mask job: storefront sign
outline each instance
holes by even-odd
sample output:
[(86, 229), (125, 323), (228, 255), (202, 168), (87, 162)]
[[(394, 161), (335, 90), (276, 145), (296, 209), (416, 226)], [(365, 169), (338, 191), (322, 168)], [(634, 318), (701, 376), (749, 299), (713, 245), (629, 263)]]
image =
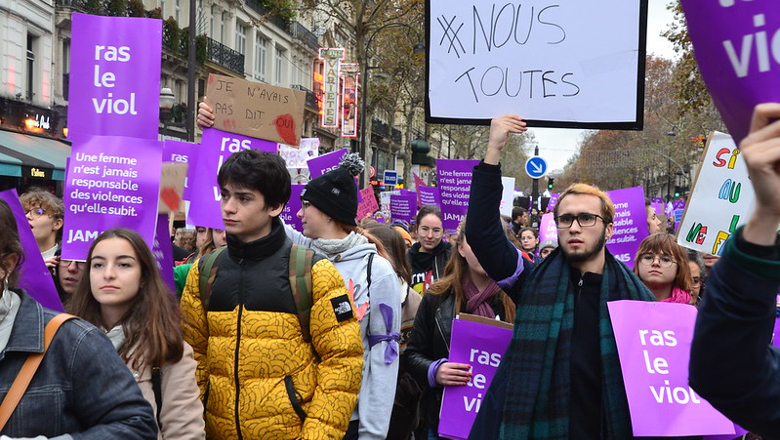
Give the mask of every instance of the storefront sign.
[(324, 70), (323, 75), (322, 120), (321, 127), (336, 128), (339, 122), (339, 81), (340, 61), (345, 58), (345, 48), (319, 48), (319, 58), (324, 60), (323, 65)]

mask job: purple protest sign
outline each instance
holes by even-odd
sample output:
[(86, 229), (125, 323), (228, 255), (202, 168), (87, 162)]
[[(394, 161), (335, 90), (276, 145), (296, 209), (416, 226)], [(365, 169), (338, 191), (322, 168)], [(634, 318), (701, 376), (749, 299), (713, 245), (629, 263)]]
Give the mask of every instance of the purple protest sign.
[(550, 197), (546, 210), (552, 212), (554, 209), (556, 205), (560, 195), (559, 193), (552, 193)]
[(157, 218), (155, 233), (152, 251), (162, 278), (165, 283), (173, 293), (177, 292), (173, 270), (174, 264), (172, 245), (170, 238), (170, 233), (168, 227), (168, 214), (159, 214)]
[(8, 203), (17, 225), (18, 235), (24, 254), (24, 261), (18, 270), (20, 275), (18, 285), (43, 306), (56, 311), (64, 311), (52, 277), (52, 273), (47, 268), (41, 254), (15, 188), (0, 192), (0, 197)]
[(252, 149), (263, 151), (272, 154), (277, 152), (278, 144), (274, 142), (252, 138), (238, 134), (226, 132), (211, 128), (206, 128), (203, 132), (202, 140), (195, 159), (189, 166), (187, 177), (189, 189), (187, 195), (191, 201), (187, 219), (189, 224), (217, 229), (224, 229), (220, 207), (220, 189), (217, 183), (217, 177), (219, 169), (227, 157), (241, 150)]
[(554, 213), (546, 213), (541, 216), (539, 231), (539, 239), (540, 243), (549, 240), (558, 241), (557, 228), (554, 219)]
[(463, 363), (471, 365), (472, 378), (466, 386), (449, 386), (444, 388), (438, 431), (441, 436), (456, 439), (464, 439), (468, 437), (482, 400), (488, 389), (503, 356), (512, 338), (512, 330), (507, 323), (506, 327), (486, 323), (489, 319), (478, 322), (462, 319), (454, 319), (452, 323), (451, 344), (449, 358), (450, 362)]
[(459, 224), (465, 217), (467, 211), (473, 168), (480, 162), (477, 160), (461, 160), (437, 159), (437, 178), (441, 199), (441, 206), (443, 218), (443, 225), (444, 229), (456, 229)]
[(379, 208), (374, 191), (373, 186), (369, 186), (359, 191), (360, 200), (358, 204), (357, 216), (356, 217), (356, 222), (358, 222), (364, 218), (372, 214), (379, 209)]
[(308, 160), (307, 163), (310, 173), (312, 179), (320, 176), (332, 170), (337, 169), (343, 156), (347, 153), (348, 149), (341, 149), (330, 153), (314, 158)]
[(394, 194), (390, 196), (390, 206), (391, 218), (395, 220), (402, 220), (411, 223), (417, 212), (416, 206), (417, 194), (414, 192), (402, 189), (400, 194)]
[(684, 210), (685, 206), (685, 201), (681, 199), (676, 199), (678, 200), (674, 200), (672, 203), (673, 210)]
[(135, 137), (152, 140), (158, 139), (162, 30), (162, 21), (157, 19), (96, 16), (72, 13), (72, 31), (69, 88), (72, 92), (69, 97), (68, 116), (69, 135), (71, 139), (91, 135)]
[(644, 195), (642, 187), (634, 187), (607, 192), (613, 202), (615, 209), (615, 217), (613, 223), (613, 235), (606, 243), (607, 247), (616, 259), (626, 264), (629, 268), (633, 268), (635, 256), (641, 242), (649, 234), (647, 225)]
[(682, 4), (686, 18), (688, 31), (701, 74), (726, 126), (737, 144), (747, 135), (754, 106), (760, 102), (780, 102), (780, 50), (777, 43), (780, 38), (780, 9), (774, 1), (749, 2), (745, 1), (715, 1), (683, 0)]
[(285, 224), (289, 225), (294, 229), (302, 233), (303, 231), (301, 219), (296, 215), (301, 208), (301, 203), (300, 196), (305, 185), (297, 184), (291, 184), (291, 195), (289, 201), (280, 215)]
[(111, 136), (77, 137), (73, 143), (63, 200), (66, 206), (62, 259), (85, 260), (92, 241), (105, 230), (118, 227), (133, 229), (140, 234), (151, 248), (153, 244), (157, 216), (158, 196), (162, 163), (162, 149), (159, 141), (153, 140)]
[(654, 203), (664, 204), (662, 203), (664, 202), (662, 197), (654, 197), (652, 200), (653, 204)]
[(420, 186), (417, 188), (418, 192), (419, 206), (435, 206), (441, 209), (441, 200), (439, 188), (437, 187)]
[(688, 367), (693, 330), (697, 312), (695, 307), (682, 304), (634, 301), (615, 301), (607, 303), (619, 355), (628, 401), (634, 436), (678, 436), (734, 434), (734, 425), (688, 386)]

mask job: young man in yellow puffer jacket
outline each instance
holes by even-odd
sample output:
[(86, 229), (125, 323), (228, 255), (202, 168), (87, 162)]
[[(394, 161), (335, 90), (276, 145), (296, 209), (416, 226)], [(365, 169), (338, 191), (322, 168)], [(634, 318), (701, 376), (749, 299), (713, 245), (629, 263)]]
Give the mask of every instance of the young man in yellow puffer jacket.
[(289, 439), (342, 439), (359, 393), (362, 367), (362, 341), (352, 302), (344, 286), (343, 280), (331, 262), (315, 253), (311, 268), (312, 302), (309, 327), (311, 342), (306, 342), (289, 281), (290, 242), (278, 217), (290, 196), (290, 177), (282, 158), (252, 150), (244, 150), (229, 157), (220, 169), (218, 179), (222, 194), (221, 209), (227, 237), (227, 250), (218, 256), (213, 267), (217, 269), (206, 305), (202, 300), (200, 290), (200, 271), (204, 269), (205, 258), (189, 272), (181, 302), (185, 340), (193, 347), (198, 364), (197, 377), (206, 410), (206, 434), (210, 440)]

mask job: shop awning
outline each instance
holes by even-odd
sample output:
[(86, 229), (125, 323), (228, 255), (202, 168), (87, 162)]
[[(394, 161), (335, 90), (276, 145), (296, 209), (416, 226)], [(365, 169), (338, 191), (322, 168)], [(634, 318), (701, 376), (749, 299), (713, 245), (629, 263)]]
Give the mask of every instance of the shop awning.
[(10, 131), (0, 130), (0, 175), (15, 177), (36, 177), (63, 181), (66, 165), (66, 159), (71, 155), (71, 147), (64, 142)]

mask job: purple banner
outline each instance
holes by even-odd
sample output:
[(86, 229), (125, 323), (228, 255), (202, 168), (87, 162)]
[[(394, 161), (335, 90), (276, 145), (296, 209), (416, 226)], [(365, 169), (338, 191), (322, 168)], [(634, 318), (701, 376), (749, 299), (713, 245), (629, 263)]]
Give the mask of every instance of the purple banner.
[(400, 194), (394, 194), (390, 196), (390, 206), (391, 218), (395, 220), (402, 220), (411, 223), (417, 213), (417, 194), (414, 192), (402, 189)]
[(683, 0), (682, 5), (686, 16), (688, 33), (693, 44), (698, 66), (712, 98), (737, 145), (748, 134), (753, 108), (758, 102), (780, 102), (780, 48), (778, 44), (780, 32), (780, 9), (775, 1), (762, 1), (754, 2), (727, 0), (715, 1)]
[(302, 233), (303, 232), (301, 219), (297, 215), (301, 208), (301, 204), (300, 195), (305, 185), (297, 184), (291, 184), (291, 195), (289, 201), (280, 215), (285, 224), (290, 225), (294, 229)]
[(441, 209), (441, 200), (439, 188), (438, 187), (418, 186), (418, 197), (420, 206), (435, 206)]
[[(172, 140), (163, 140), (163, 154), (162, 163), (181, 163), (188, 164), (189, 167), (193, 166), (196, 154), (199, 148), (198, 144)], [(189, 179), (185, 178), (183, 199), (188, 200), (189, 191), (187, 183)]]
[(613, 224), (613, 235), (606, 243), (607, 247), (616, 259), (626, 264), (629, 268), (633, 268), (636, 253), (642, 240), (649, 235), (646, 218), (646, 208), (644, 202), (643, 187), (634, 187), (619, 190), (609, 191), (608, 194), (613, 202), (615, 209), (615, 216)]
[(558, 241), (557, 228), (554, 219), (554, 215), (551, 211), (550, 213), (546, 213), (541, 216), (539, 231), (539, 239), (540, 243), (545, 241), (550, 240)]
[(444, 390), (438, 431), (441, 436), (456, 439), (467, 439), (472, 426), (483, 399), (512, 337), (512, 329), (455, 318), (452, 323), (451, 344), (449, 362), (463, 363), (471, 365), (472, 378), (466, 386), (447, 386)]
[(50, 309), (62, 312), (64, 310), (58, 295), (51, 273), (46, 266), (19, 199), (15, 188), (0, 192), (0, 197), (8, 203), (16, 222), (19, 238), (24, 254), (24, 261), (19, 270), (20, 275), (18, 285), (43, 306)]
[(480, 162), (477, 160), (462, 160), (436, 159), (437, 169), (437, 180), (441, 198), (441, 207), (443, 218), (443, 228), (454, 230), (465, 217), (467, 211), (473, 168)]
[(676, 199), (678, 200), (674, 200), (672, 203), (673, 210), (684, 210), (685, 206), (686, 205), (684, 200), (680, 199)]
[(174, 264), (172, 246), (169, 229), (168, 214), (159, 214), (157, 218), (155, 234), (152, 251), (162, 278), (169, 289), (175, 294), (177, 290), (175, 282), (173, 270)]
[(688, 384), (688, 365), (690, 357), (690, 349), (697, 309), (689, 305), (669, 303), (633, 301), (615, 301), (607, 303), (614, 332), (628, 400), (634, 436), (681, 436), (734, 434), (734, 425), (691, 389)]
[(162, 21), (157, 19), (95, 16), (73, 13), (69, 86), (70, 93), (68, 111), (69, 139), (92, 135), (134, 137), (152, 140), (158, 139), (162, 28)]
[(187, 195), (191, 201), (187, 220), (189, 224), (217, 229), (224, 229), (220, 207), (221, 192), (217, 182), (218, 172), (223, 162), (232, 154), (242, 150), (254, 149), (273, 154), (277, 152), (278, 144), (274, 142), (252, 138), (238, 134), (225, 132), (212, 128), (204, 129), (200, 147), (195, 159), (188, 169), (187, 180), (190, 184)]
[(552, 193), (550, 197), (546, 210), (550, 212), (553, 212), (554, 208), (557, 203), (558, 199), (560, 195), (559, 193)]
[(91, 243), (99, 234), (108, 229), (122, 227), (133, 229), (143, 237), (152, 248), (156, 222), (161, 169), (162, 149), (159, 141), (153, 140), (108, 136), (77, 137), (73, 143), (71, 158), (67, 172), (63, 201), (66, 208), (63, 232), (62, 259), (85, 260)]
[(312, 179), (320, 176), (334, 169), (338, 168), (342, 157), (347, 153), (348, 149), (342, 149), (314, 158), (308, 160), (307, 163), (310, 173)]

